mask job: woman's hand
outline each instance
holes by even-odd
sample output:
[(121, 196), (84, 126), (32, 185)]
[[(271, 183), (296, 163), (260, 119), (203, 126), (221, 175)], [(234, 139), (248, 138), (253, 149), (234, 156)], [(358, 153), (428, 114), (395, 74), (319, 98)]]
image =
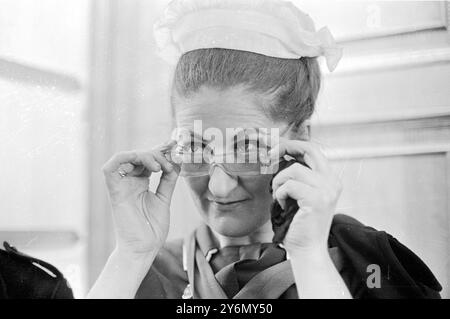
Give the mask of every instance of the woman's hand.
[(299, 297), (305, 299), (316, 299), (353, 298), (341, 276), (337, 270), (328, 252), (328, 240), (331, 224), (338, 200), (342, 190), (342, 185), (339, 179), (333, 172), (325, 157), (318, 148), (310, 142), (294, 140), (280, 142), (271, 152), (271, 157), (282, 157), (286, 154), (298, 159), (302, 157), (311, 169), (299, 164), (294, 164), (283, 170), (274, 178), (273, 183), (274, 196), (283, 208), (288, 197), (296, 200), (300, 208), (291, 223), (284, 241), (285, 248), (289, 255)]
[[(165, 241), (169, 230), (169, 210), (171, 198), (174, 190), (178, 175), (178, 168), (169, 163), (162, 152), (168, 149), (176, 142), (171, 142), (155, 148), (150, 151), (135, 151), (119, 153), (115, 155), (104, 165), (103, 170), (110, 197), (116, 236), (116, 248), (109, 258), (101, 274), (88, 294), (87, 298), (134, 298), (137, 290), (162, 245)], [(149, 179), (152, 173), (162, 171), (162, 175), (155, 194), (149, 190)]]
[(341, 180), (333, 172), (327, 160), (319, 148), (310, 142), (295, 140), (283, 141), (272, 149), (271, 156), (276, 157), (290, 156), (299, 159), (301, 156), (311, 169), (298, 163), (294, 164), (280, 172), (273, 180), (273, 195), (283, 208), (288, 197), (296, 200), (300, 208), (298, 213), (294, 217), (285, 238), (284, 243), (286, 249), (291, 255), (300, 252), (325, 252), (327, 248), (328, 236), (338, 200), (342, 190)]
[[(136, 151), (124, 152), (116, 154), (104, 165), (103, 170), (109, 194), (112, 210), (116, 236), (116, 249), (115, 253), (132, 258), (144, 257), (150, 254), (155, 254), (162, 246), (166, 240), (169, 228), (169, 210), (171, 198), (175, 187), (178, 175), (177, 168), (167, 161), (163, 153), (164, 149), (170, 147), (170, 142), (151, 150), (142, 152)], [(162, 175), (155, 194), (149, 190), (149, 179), (151, 174), (162, 170)]]

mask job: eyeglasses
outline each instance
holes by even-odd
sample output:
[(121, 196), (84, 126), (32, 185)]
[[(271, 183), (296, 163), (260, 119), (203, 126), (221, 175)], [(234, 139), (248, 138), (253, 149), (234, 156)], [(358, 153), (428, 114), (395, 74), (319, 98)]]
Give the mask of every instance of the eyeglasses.
[(267, 152), (271, 149), (264, 148), (248, 150), (236, 150), (232, 152), (219, 153), (215, 153), (210, 149), (206, 147), (193, 150), (184, 145), (177, 144), (164, 152), (167, 159), (180, 167), (180, 176), (187, 177), (206, 176), (212, 174), (215, 167), (221, 167), (224, 171), (230, 175), (247, 176), (255, 176), (265, 174), (273, 174), (277, 171), (277, 167), (276, 163), (271, 163)]

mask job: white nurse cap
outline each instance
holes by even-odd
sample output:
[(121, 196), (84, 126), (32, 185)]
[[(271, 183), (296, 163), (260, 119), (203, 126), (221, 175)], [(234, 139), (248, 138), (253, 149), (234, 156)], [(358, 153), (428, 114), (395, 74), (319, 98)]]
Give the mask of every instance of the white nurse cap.
[(337, 46), (327, 26), (317, 31), (311, 18), (290, 2), (278, 0), (173, 0), (168, 6), (163, 17), (154, 25), (154, 32), (160, 55), (168, 62), (176, 63), (181, 55), (187, 52), (198, 49), (215, 48), (232, 49), (252, 52), (278, 58), (295, 59), (303, 57), (315, 57), (324, 56), (329, 70), (334, 70), (342, 56), (342, 49)]

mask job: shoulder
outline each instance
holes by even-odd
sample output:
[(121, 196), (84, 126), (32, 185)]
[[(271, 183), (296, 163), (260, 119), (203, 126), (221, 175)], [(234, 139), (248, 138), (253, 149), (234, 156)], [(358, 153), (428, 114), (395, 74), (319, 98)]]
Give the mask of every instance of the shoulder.
[(356, 219), (350, 216), (343, 214), (335, 214), (333, 218), (332, 227), (336, 228), (347, 227), (345, 228), (359, 229), (363, 229), (376, 231), (374, 228), (366, 226)]
[(39, 259), (23, 254), (16, 249), (5, 242), (4, 245), (5, 250), (0, 249), (0, 298), (11, 299), (60, 299), (73, 298), (73, 293), (66, 280), (56, 267)]
[(334, 216), (330, 232), (330, 246), (338, 246), (346, 258), (358, 279), (365, 284), (373, 269), (380, 269), (380, 288), (362, 290), (365, 297), (392, 298), (439, 298), (439, 292), (443, 289), (430, 270), (419, 257), (390, 234), (365, 225), (354, 218), (343, 214), (338, 214)]
[(182, 260), (183, 256), (183, 239), (178, 239), (166, 243), (160, 250), (147, 274), (141, 284), (136, 295), (136, 298), (150, 299), (169, 298), (180, 298), (186, 286), (188, 281), (186, 273), (183, 268), (183, 264)]

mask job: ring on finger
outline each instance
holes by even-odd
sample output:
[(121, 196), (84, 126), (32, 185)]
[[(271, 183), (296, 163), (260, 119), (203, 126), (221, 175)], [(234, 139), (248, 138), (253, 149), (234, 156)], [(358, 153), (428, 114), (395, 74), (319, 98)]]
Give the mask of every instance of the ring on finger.
[(121, 169), (119, 169), (118, 172), (119, 176), (122, 178), (126, 177), (127, 175), (127, 173)]

